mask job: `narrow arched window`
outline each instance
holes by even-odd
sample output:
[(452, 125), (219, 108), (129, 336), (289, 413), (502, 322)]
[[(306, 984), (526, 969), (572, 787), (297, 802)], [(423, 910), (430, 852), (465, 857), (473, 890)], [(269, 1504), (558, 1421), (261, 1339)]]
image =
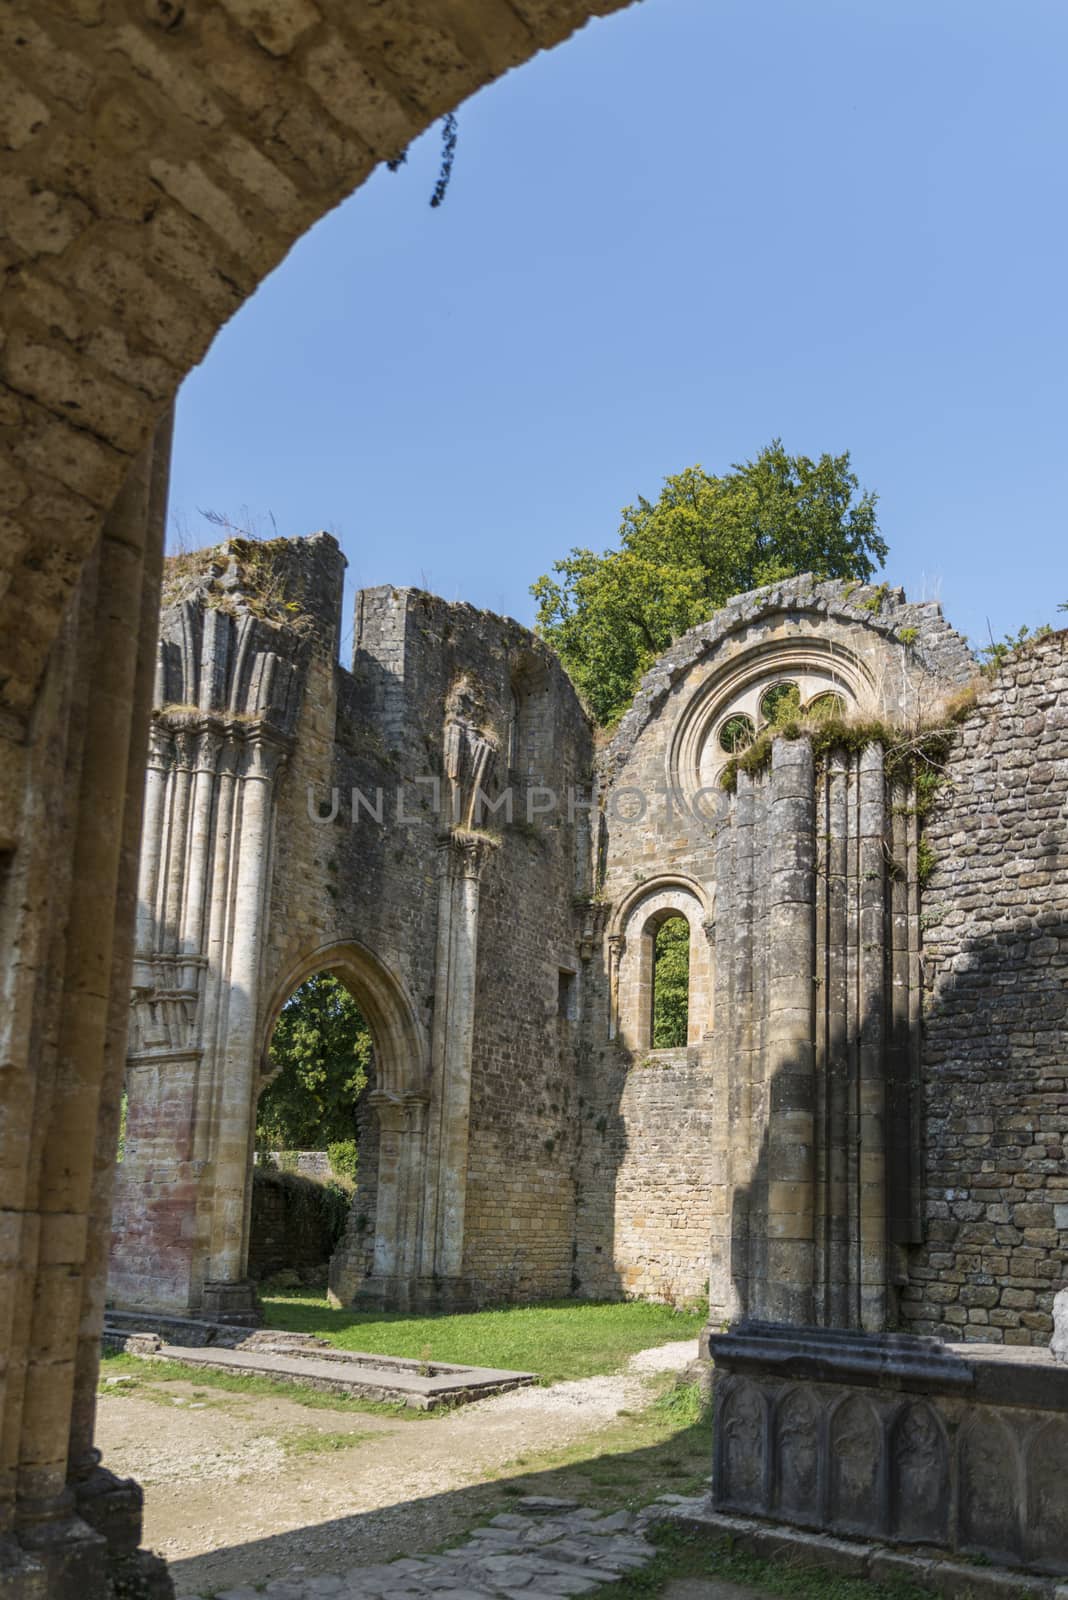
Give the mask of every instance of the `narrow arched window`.
[(507, 758), (507, 768), (513, 772), (518, 771), (520, 764), (520, 700), (513, 686), (509, 691), (508, 704)]
[(651, 925), (648, 936), (652, 943), (651, 957), (652, 981), (650, 1028), (650, 1043), (654, 1049), (682, 1048), (687, 1044), (689, 1028), (689, 963), (690, 929), (687, 919), (679, 914), (670, 914)]

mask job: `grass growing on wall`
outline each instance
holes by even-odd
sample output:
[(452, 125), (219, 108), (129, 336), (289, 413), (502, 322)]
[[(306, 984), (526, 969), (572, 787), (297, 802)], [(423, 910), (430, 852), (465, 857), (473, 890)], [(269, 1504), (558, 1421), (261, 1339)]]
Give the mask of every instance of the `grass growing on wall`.
[(275, 1293), (263, 1299), (267, 1327), (316, 1334), (340, 1348), (428, 1361), (466, 1364), (535, 1372), (546, 1382), (618, 1371), (634, 1352), (667, 1342), (696, 1337), (706, 1318), (705, 1311), (683, 1311), (647, 1302), (593, 1303), (566, 1301), (472, 1312), (413, 1316), (330, 1308), (325, 1299), (306, 1290)]

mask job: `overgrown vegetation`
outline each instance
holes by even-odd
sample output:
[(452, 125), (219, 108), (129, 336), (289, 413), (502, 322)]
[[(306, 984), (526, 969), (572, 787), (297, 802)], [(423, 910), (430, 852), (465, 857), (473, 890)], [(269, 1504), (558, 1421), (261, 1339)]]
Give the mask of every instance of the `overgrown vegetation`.
[[(282, 558), (290, 543), (281, 537), (265, 538), (232, 522), (225, 514), (209, 510), (200, 512), (208, 522), (230, 534), (221, 544), (200, 549), (182, 550), (165, 558), (162, 578), (161, 605), (167, 609), (198, 593), (206, 608), (236, 613), (249, 612), (268, 621), (286, 624), (304, 634), (315, 633), (316, 620), (289, 586)], [(204, 592), (204, 578), (212, 567), (219, 569)]]
[(598, 722), (608, 726), (628, 707), (643, 672), (685, 631), (709, 618), (734, 595), (805, 572), (824, 578), (869, 579), (885, 560), (888, 548), (878, 532), (875, 494), (860, 491), (848, 455), (789, 456), (777, 438), (753, 459), (717, 476), (697, 465), (667, 479), (656, 503), (643, 499), (623, 510), (619, 547), (600, 554), (578, 547), (531, 587), (538, 604), (537, 628), (556, 650)]
[(328, 1243), (326, 1254), (332, 1253), (343, 1235), (352, 1199), (351, 1187), (337, 1182), (323, 1182), (292, 1171), (280, 1170), (260, 1161), (254, 1170), (254, 1184), (275, 1187), (284, 1191), (286, 1210), (294, 1219), (296, 1232), (300, 1233), (302, 1221), (308, 1221), (313, 1236), (320, 1236)]
[(637, 1351), (670, 1341), (696, 1337), (705, 1319), (705, 1309), (678, 1311), (668, 1306), (637, 1301), (618, 1303), (555, 1302), (474, 1312), (418, 1316), (331, 1308), (323, 1297), (306, 1290), (264, 1295), (266, 1325), (281, 1330), (313, 1333), (340, 1348), (407, 1357), (418, 1361), (453, 1362), (535, 1372), (544, 1383), (616, 1371)]
[(945, 767), (958, 726), (977, 702), (977, 688), (972, 684), (951, 697), (936, 714), (909, 727), (884, 719), (822, 712), (798, 714), (786, 702), (745, 749), (732, 756), (721, 773), (720, 784), (729, 792), (735, 792), (739, 773), (755, 774), (768, 768), (776, 739), (808, 739), (818, 768), (834, 751), (852, 756), (877, 743), (884, 750), (884, 770), (889, 780), (900, 779), (911, 787), (913, 806), (920, 828), (916, 867), (920, 887), (927, 883), (937, 863), (933, 849), (922, 831), (940, 789), (946, 781)]

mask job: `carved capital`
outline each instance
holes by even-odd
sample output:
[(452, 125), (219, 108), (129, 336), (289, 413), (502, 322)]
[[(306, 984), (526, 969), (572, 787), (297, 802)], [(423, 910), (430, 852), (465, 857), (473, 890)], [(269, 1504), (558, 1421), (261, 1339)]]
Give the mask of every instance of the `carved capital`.
[(197, 731), (196, 742), (195, 771), (214, 774), (223, 741), (221, 733), (213, 728), (203, 727)]
[(286, 753), (279, 744), (268, 736), (262, 730), (258, 729), (249, 736), (244, 755), (244, 778), (272, 783), (284, 761)]
[(438, 844), (442, 871), (454, 878), (464, 878), (474, 881), (480, 881), (486, 864), (498, 847), (500, 841), (488, 835), (479, 834), (460, 829), (439, 836)]
[(415, 1091), (400, 1093), (385, 1089), (375, 1089), (367, 1097), (367, 1104), (373, 1108), (383, 1131), (400, 1134), (415, 1134), (423, 1131), (427, 1106), (427, 1096)]
[(194, 764), (197, 742), (195, 734), (191, 729), (184, 727), (176, 730), (173, 736), (175, 755), (175, 765), (179, 771), (191, 771)]
[(716, 940), (716, 919), (714, 915), (709, 915), (702, 919), (701, 926), (707, 941), (710, 946), (715, 946)]
[(150, 724), (147, 760), (148, 769), (166, 772), (172, 764), (174, 753), (173, 739), (170, 730), (154, 719)]
[(591, 959), (600, 942), (610, 907), (606, 902), (587, 900), (575, 901), (575, 908), (580, 918), (580, 931), (578, 939), (578, 947), (581, 961), (585, 962)]

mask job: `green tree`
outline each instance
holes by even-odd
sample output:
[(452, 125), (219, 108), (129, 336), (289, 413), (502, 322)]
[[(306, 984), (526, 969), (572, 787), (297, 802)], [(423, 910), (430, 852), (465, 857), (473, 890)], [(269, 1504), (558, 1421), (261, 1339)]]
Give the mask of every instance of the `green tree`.
[(675, 915), (660, 924), (655, 934), (653, 1002), (652, 1043), (656, 1049), (678, 1048), (686, 1045), (688, 1035), (689, 956), (690, 928), (685, 918)]
[(330, 1144), (352, 1141), (356, 1136), (356, 1099), (366, 1083), (372, 1060), (372, 1036), (354, 1000), (337, 978), (327, 972), (308, 979), (287, 1001), (276, 1024), (269, 1050), (271, 1064), (279, 1069), (260, 1097), (257, 1116), (257, 1143), (260, 1149), (324, 1149)]
[(869, 579), (886, 558), (887, 547), (877, 531), (876, 494), (861, 492), (848, 456), (792, 457), (777, 438), (754, 459), (715, 477), (697, 465), (667, 479), (656, 503), (643, 499), (623, 510), (619, 548), (599, 554), (577, 547), (531, 587), (538, 604), (537, 629), (554, 647), (595, 717), (604, 725), (613, 722), (628, 706), (643, 672), (686, 630), (705, 620), (735, 594), (806, 571), (823, 578)]

